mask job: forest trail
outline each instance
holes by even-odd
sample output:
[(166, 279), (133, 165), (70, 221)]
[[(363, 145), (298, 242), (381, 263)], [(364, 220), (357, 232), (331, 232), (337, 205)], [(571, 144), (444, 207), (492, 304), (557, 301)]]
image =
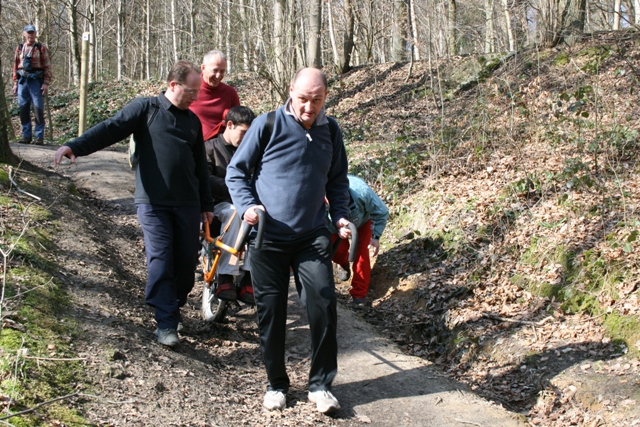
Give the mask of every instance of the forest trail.
[[(308, 370), (308, 326), (293, 285), (290, 296), (287, 338), (287, 360), (292, 382), (286, 409), (282, 414), (269, 413), (260, 407), (265, 378), (257, 344), (253, 309), (246, 309), (235, 314), (236, 324), (210, 325), (200, 320), (197, 297), (187, 305), (186, 322), (192, 333), (185, 336), (179, 350), (174, 352), (156, 344), (152, 334), (151, 313), (135, 295), (126, 296), (127, 288), (116, 288), (109, 277), (94, 276), (96, 291), (87, 297), (87, 289), (74, 289), (74, 283), (66, 284), (85, 317), (77, 319), (87, 333), (77, 347), (86, 351), (94, 376), (94, 383), (108, 400), (123, 402), (117, 406), (99, 401), (88, 403), (84, 410), (100, 425), (170, 425), (199, 426), (230, 425), (342, 425), (461, 427), (476, 426), (524, 426), (523, 417), (479, 397), (424, 360), (403, 354), (396, 345), (381, 337), (373, 327), (347, 308), (338, 306), (339, 372), (334, 384), (334, 392), (343, 407), (334, 417), (322, 417), (306, 399), (305, 381)], [(130, 224), (135, 214), (133, 200), (134, 175), (128, 165), (124, 148), (109, 149), (78, 159), (77, 163), (53, 167), (52, 160), (56, 147), (12, 144), (14, 153), (33, 164), (68, 177), (79, 187), (94, 192), (95, 197), (125, 212)], [(144, 273), (144, 257), (139, 248), (122, 248), (122, 250), (138, 250), (139, 274)], [(105, 316), (103, 307), (113, 307), (119, 301), (132, 307), (119, 306)], [(123, 369), (123, 375), (113, 374), (113, 370)], [(166, 365), (171, 367), (173, 374), (166, 374)], [(105, 369), (112, 373), (105, 376)]]

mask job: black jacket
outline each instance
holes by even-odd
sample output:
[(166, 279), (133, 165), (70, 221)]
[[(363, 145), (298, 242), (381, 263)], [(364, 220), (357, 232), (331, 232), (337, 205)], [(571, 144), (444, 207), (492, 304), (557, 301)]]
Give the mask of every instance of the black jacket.
[(214, 199), (214, 204), (222, 202), (227, 202), (231, 203), (231, 199), (228, 188), (225, 181), (227, 167), (236, 151), (237, 148), (226, 142), (221, 133), (215, 138), (205, 141), (205, 146), (209, 168), (211, 192)]
[(136, 175), (135, 203), (153, 204), (164, 206), (200, 206), (202, 212), (209, 212), (214, 209), (209, 184), (209, 176), (200, 121), (194, 113), (189, 110), (178, 109), (161, 93), (158, 97), (158, 111), (151, 125), (147, 128), (147, 111), (150, 107), (150, 98), (139, 98), (134, 100), (113, 117), (104, 121), (93, 127), (77, 138), (65, 144), (70, 147), (75, 156), (85, 156), (125, 139), (132, 134), (136, 134), (136, 148), (139, 155), (139, 162)]

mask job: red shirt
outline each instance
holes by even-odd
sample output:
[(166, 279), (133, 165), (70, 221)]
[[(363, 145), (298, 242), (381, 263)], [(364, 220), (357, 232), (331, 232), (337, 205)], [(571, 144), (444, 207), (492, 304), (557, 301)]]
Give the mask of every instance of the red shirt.
[(198, 117), (202, 123), (203, 133), (205, 139), (223, 120), (223, 115), (225, 111), (235, 106), (239, 106), (240, 102), (237, 92), (234, 88), (222, 82), (215, 87), (212, 87), (202, 79), (198, 100), (192, 103), (190, 108)]
[(52, 80), (52, 70), (49, 51), (46, 45), (42, 44), (40, 49), (35, 48), (35, 44), (28, 47), (24, 42), (20, 51), (19, 47), (21, 46), (16, 47), (13, 65), (13, 73), (12, 78), (15, 83), (19, 79), (18, 70), (22, 68), (22, 61), (25, 53), (31, 53), (32, 57), (32, 68), (35, 69), (44, 71), (44, 75), (43, 84), (50, 85)]

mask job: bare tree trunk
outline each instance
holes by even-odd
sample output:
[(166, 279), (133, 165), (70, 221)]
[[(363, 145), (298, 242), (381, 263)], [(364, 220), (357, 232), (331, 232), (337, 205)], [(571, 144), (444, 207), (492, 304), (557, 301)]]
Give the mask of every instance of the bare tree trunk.
[(231, 34), (231, 2), (227, 2), (227, 17), (226, 21), (225, 44), (225, 52), (228, 59), (229, 66), (228, 64), (229, 71), (233, 70), (234, 64), (231, 58), (231, 38), (230, 40)]
[(89, 9), (88, 17), (89, 25), (90, 40), (89, 53), (89, 66), (88, 77), (90, 82), (97, 80), (97, 72), (96, 49), (96, 0), (90, 0), (88, 7)]
[(490, 53), (494, 52), (495, 47), (494, 43), (495, 37), (495, 30), (493, 14), (493, 0), (484, 0), (485, 18), (485, 30), (484, 53)]
[[(13, 164), (17, 163), (18, 159), (12, 151), (9, 142), (8, 130), (11, 124), (6, 122), (8, 121), (3, 119), (0, 123), (0, 162), (5, 163)], [(0, 75), (0, 96), (2, 104), (0, 107), (2, 110), (3, 114), (7, 112), (4, 85), (4, 83), (1, 72)], [(2, 1), (0, 0), (0, 19), (2, 19)], [(0, 70), (2, 70), (2, 59), (0, 55)], [(8, 119), (7, 115), (6, 119)]]
[(284, 76), (285, 70), (285, 60), (284, 56), (285, 52), (285, 25), (284, 20), (287, 0), (275, 0), (273, 5), (274, 31), (273, 37), (274, 43), (273, 47), (274, 49), (274, 86), (279, 95), (283, 98), (286, 96), (286, 77)]
[(308, 3), (310, 8), (309, 13), (309, 26), (307, 50), (307, 64), (312, 67), (318, 68), (322, 68), (321, 53), (321, 20), (322, 16), (321, 12), (322, 8), (322, 0), (313, 0)]
[(72, 80), (75, 87), (79, 84), (80, 51), (78, 42), (77, 25), (77, 6), (74, 0), (70, 0), (68, 4), (69, 32), (69, 38), (71, 51), (70, 56), (71, 61), (70, 63)]
[(509, 9), (509, 0), (502, 0), (504, 17), (505, 19), (505, 26), (508, 39), (509, 49), (512, 52), (516, 50), (516, 45), (511, 22), (511, 17)]
[(612, 28), (615, 32), (616, 31), (620, 30), (620, 26), (621, 6), (621, 0), (614, 0), (613, 24)]
[(172, 36), (173, 54), (173, 59), (174, 63), (178, 61), (178, 54), (177, 35), (177, 31), (178, 31), (176, 23), (176, 0), (171, 0), (171, 32)]
[(190, 34), (189, 32), (190, 41), (189, 45), (190, 51), (190, 59), (194, 62), (196, 55), (195, 49), (196, 47), (196, 25), (197, 3), (196, 5), (197, 0), (190, 0), (189, 9), (189, 16)]
[(447, 40), (447, 47), (450, 55), (454, 56), (458, 54), (457, 47), (457, 5), (456, 0), (448, 0), (447, 27), (448, 27)]
[(411, 23), (412, 35), (412, 52), (414, 60), (420, 60), (420, 45), (418, 32), (417, 17), (415, 9), (415, 0), (409, 0), (409, 10)]
[(635, 25), (639, 25), (640, 23), (640, 0), (633, 0), (634, 16), (634, 23)]
[(341, 65), (341, 72), (344, 73), (348, 72), (350, 68), (351, 57), (354, 46), (354, 38), (355, 36), (354, 31), (355, 23), (352, 0), (343, 0), (346, 14), (346, 21), (344, 38), (343, 43), (343, 61)]
[(124, 34), (123, 36), (124, 28), (124, 24), (125, 16), (123, 2), (124, 4), (124, 0), (117, 0), (117, 25), (116, 29), (117, 51), (117, 80), (121, 80), (123, 75), (124, 46)]
[(405, 47), (406, 33), (405, 29), (406, 11), (406, 4), (404, 0), (394, 0), (393, 32), (392, 37), (391, 60), (395, 62), (400, 62), (405, 60)]
[(327, 10), (329, 30), (330, 41), (332, 47), (333, 61), (332, 61), (335, 66), (339, 66), (340, 62), (337, 47), (333, 22), (333, 15), (331, 5), (331, 0), (327, 0)]
[(241, 22), (246, 23), (242, 27), (241, 32), (243, 49), (242, 56), (242, 69), (246, 72), (250, 70), (250, 58), (251, 44), (249, 40), (249, 33), (246, 29), (251, 28), (251, 24), (248, 19), (245, 9), (247, 0), (241, 0), (239, 12)]
[(146, 21), (144, 39), (144, 47), (145, 67), (145, 71), (146, 79), (149, 80), (151, 79), (150, 66), (150, 35), (151, 25), (150, 14), (151, 16), (150, 0), (146, 0)]

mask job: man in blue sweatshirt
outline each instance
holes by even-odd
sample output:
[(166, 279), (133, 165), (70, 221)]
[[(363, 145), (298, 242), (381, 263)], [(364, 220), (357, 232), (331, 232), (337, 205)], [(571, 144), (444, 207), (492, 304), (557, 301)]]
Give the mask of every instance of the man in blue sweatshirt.
[(305, 68), (297, 73), (290, 86), (290, 99), (276, 111), (272, 127), (267, 124), (267, 114), (258, 117), (253, 123), (227, 169), (226, 181), (235, 207), (243, 219), (254, 226), (258, 220), (255, 209), (265, 211), (265, 239), (260, 250), (251, 245), (251, 267), (262, 353), (269, 381), (263, 404), (268, 410), (283, 410), (286, 405), (286, 394), (290, 384), (285, 365), (285, 341), (288, 291), (291, 266), (301, 299), (306, 306), (311, 334), (311, 362), (308, 399), (324, 414), (340, 409), (339, 403), (331, 392), (332, 382), (337, 372), (337, 322), (335, 285), (332, 274), (330, 234), (324, 223), (325, 209), (324, 201), (325, 193), (330, 205), (331, 215), (342, 239), (348, 237), (348, 196), (347, 160), (341, 132), (334, 119), (325, 116), (324, 105), (327, 94), (327, 79), (319, 69)]

